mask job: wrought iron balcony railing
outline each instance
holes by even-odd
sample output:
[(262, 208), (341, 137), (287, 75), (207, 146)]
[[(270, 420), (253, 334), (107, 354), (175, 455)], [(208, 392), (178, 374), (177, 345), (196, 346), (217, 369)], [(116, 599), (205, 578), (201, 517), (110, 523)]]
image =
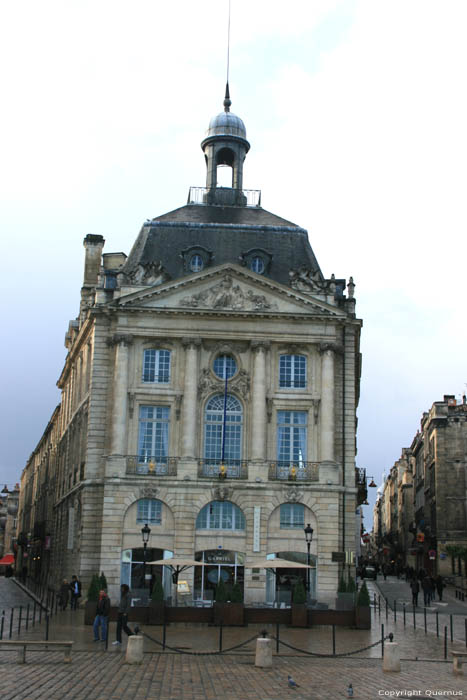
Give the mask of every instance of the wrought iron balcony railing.
[(131, 475), (160, 476), (176, 476), (177, 470), (178, 457), (143, 456), (134, 455), (132, 456), (127, 456), (126, 469), (126, 473)]
[(286, 461), (269, 462), (269, 480), (302, 481), (319, 481), (319, 463), (313, 462), (303, 462), (293, 463)]
[(198, 462), (198, 478), (223, 479), (248, 479), (248, 462), (245, 460), (241, 460), (225, 459), (222, 463), (222, 460), (210, 459), (200, 459)]

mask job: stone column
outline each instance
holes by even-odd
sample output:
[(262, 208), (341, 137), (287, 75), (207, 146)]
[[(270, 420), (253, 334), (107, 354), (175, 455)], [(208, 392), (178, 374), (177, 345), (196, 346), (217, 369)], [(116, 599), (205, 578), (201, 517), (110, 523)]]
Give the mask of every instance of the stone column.
[(321, 449), (321, 461), (334, 461), (334, 432), (335, 428), (334, 411), (334, 347), (329, 344), (323, 344), (320, 349), (322, 356), (321, 389), (321, 416), (320, 427)]
[(133, 337), (129, 335), (125, 335), (115, 334), (110, 342), (116, 346), (114, 374), (113, 403), (111, 437), (111, 455), (124, 455), (126, 451), (127, 421), (128, 389), (128, 371), (129, 347), (133, 341)]
[(251, 401), (252, 413), (252, 433), (251, 460), (265, 461), (265, 456), (267, 415), (266, 406), (266, 351), (269, 344), (262, 342), (253, 342), (251, 346), (254, 354), (254, 360)]
[(185, 375), (182, 420), (182, 447), (181, 454), (182, 458), (190, 458), (194, 459), (196, 456), (196, 439), (197, 395), (198, 373), (198, 349), (201, 342), (199, 338), (186, 338), (181, 341), (185, 348)]

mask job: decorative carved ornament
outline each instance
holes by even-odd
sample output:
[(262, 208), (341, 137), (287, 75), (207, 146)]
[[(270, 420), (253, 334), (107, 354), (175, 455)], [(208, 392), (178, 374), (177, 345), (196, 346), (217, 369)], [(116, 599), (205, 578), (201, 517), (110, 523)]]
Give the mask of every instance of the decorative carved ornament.
[(297, 486), (289, 486), (283, 489), (284, 494), (287, 502), (297, 502), (301, 501), (303, 494)]
[(139, 497), (142, 498), (152, 499), (156, 499), (159, 493), (159, 489), (155, 487), (149, 486), (144, 486), (139, 489)]
[(162, 265), (161, 261), (157, 262), (153, 261), (146, 263), (139, 263), (134, 270), (127, 274), (127, 277), (130, 283), (137, 285), (142, 285), (155, 286), (161, 284), (171, 278), (170, 277)]
[(231, 500), (230, 499), (233, 493), (233, 488), (226, 486), (220, 486), (220, 485), (213, 488), (212, 491), (213, 499), (219, 501)]
[(318, 271), (313, 272), (311, 269), (301, 265), (297, 270), (290, 270), (289, 272), (290, 286), (297, 291), (308, 293), (317, 293), (334, 294), (336, 290), (335, 278), (333, 274), (330, 280), (323, 279), (322, 274)]
[(274, 310), (278, 308), (276, 303), (268, 301), (264, 295), (257, 294), (251, 290), (244, 292), (238, 284), (234, 284), (232, 277), (228, 274), (223, 280), (208, 289), (193, 295), (181, 298), (178, 306), (194, 308), (206, 308), (232, 310)]
[(181, 412), (181, 405), (183, 397), (183, 394), (180, 393), (175, 396), (175, 412), (176, 420), (179, 421)]
[(328, 343), (323, 342), (318, 344), (318, 350), (320, 354), (324, 354), (324, 353), (329, 351), (340, 354), (343, 354), (344, 351), (342, 345), (340, 345), (336, 343), (326, 342)]
[[(209, 369), (205, 368), (201, 370), (200, 379), (198, 383), (198, 394), (200, 398), (212, 392), (223, 392), (225, 388), (225, 384), (223, 380), (214, 377)], [(250, 391), (250, 377), (248, 371), (241, 369), (232, 379), (228, 380), (228, 390), (236, 390), (245, 400), (248, 396)]]

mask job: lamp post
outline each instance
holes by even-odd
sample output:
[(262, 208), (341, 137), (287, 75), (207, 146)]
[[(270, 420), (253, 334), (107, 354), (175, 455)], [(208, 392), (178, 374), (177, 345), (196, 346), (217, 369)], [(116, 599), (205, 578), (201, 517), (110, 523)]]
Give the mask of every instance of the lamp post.
[[(313, 529), (309, 523), (304, 529), (305, 538), (307, 547), (307, 562), (308, 568), (310, 565), (310, 548), (312, 540), (313, 533)], [(307, 596), (309, 600), (310, 594), (310, 567), (307, 570)]]
[(146, 586), (146, 555), (147, 545), (151, 531), (147, 523), (141, 530), (143, 542), (143, 588), (147, 587)]

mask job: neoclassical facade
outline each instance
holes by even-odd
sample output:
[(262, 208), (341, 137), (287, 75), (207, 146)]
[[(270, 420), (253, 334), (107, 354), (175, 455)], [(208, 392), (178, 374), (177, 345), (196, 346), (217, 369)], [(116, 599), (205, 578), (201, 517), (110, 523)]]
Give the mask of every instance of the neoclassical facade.
[[(68, 354), (58, 383), (63, 395), (57, 418), (55, 461), (50, 575), (58, 580), (77, 572), (86, 584), (93, 573), (104, 571), (114, 598), (122, 581), (131, 585), (134, 596), (144, 600), (143, 577), (162, 576), (166, 597), (173, 593), (167, 568), (144, 566), (141, 528), (147, 523), (152, 531), (147, 545), (147, 561), (182, 555), (207, 564), (185, 573), (192, 598), (211, 601), (217, 580), (241, 584), (246, 602), (286, 600), (300, 571), (271, 573), (254, 567), (255, 560), (280, 556), (306, 564), (305, 525), (312, 526), (310, 597), (333, 603), (341, 566), (332, 553), (355, 550), (355, 479), (356, 419), (360, 374), (359, 338), (361, 323), (355, 316), (354, 281), (323, 276), (304, 229), (261, 208), (259, 192), (242, 190), (243, 163), (249, 147), (243, 122), (230, 111), (230, 100), (226, 96), (223, 113), (212, 119), (202, 144), (207, 166), (206, 187), (191, 188), (187, 205), (144, 223), (130, 253), (103, 253), (104, 239), (97, 235), (86, 235), (84, 276), (79, 317), (70, 323), (66, 339)], [(217, 187), (217, 171), (220, 166), (232, 168), (232, 188)]]

